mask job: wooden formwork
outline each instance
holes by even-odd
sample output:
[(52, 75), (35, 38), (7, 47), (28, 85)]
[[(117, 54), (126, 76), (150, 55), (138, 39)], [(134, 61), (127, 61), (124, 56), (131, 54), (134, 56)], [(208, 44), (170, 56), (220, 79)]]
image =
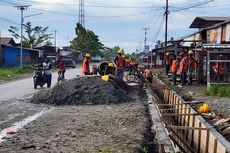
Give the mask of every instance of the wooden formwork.
[[(190, 153), (229, 153), (230, 149), (230, 143), (212, 126), (206, 121), (205, 121), (201, 115), (200, 115), (191, 107), (189, 102), (185, 102), (175, 91), (169, 89), (163, 88), (154, 89), (158, 94), (162, 96), (161, 98), (164, 103), (158, 104), (159, 109), (163, 120), (166, 118), (171, 118), (176, 122), (175, 124), (171, 123), (166, 123), (166, 127), (170, 132), (169, 137), (181, 148), (183, 152)], [(168, 107), (160, 108), (163, 106), (167, 106)]]

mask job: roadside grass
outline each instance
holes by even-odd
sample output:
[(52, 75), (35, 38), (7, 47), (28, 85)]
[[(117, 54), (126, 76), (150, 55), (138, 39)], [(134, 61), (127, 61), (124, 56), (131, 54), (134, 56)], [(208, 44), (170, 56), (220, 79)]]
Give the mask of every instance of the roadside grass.
[(205, 95), (208, 96), (212, 96), (225, 97), (229, 97), (230, 99), (230, 86), (218, 85), (212, 85), (209, 90), (208, 88), (205, 92)]
[(33, 71), (33, 66), (31, 65), (26, 65), (22, 67), (5, 68), (0, 68), (0, 80), (8, 80), (17, 79), (19, 76), (20, 75), (28, 73)]

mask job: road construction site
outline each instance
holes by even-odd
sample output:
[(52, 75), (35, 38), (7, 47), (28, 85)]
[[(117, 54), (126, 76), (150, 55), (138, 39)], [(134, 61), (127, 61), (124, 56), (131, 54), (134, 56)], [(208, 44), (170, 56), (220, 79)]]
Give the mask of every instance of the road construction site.
[(210, 113), (197, 113), (197, 107), (205, 101), (196, 101), (193, 95), (179, 87), (171, 86), (167, 81), (161, 77), (155, 78), (152, 84), (147, 83), (141, 74), (133, 76), (127, 75), (126, 82), (111, 79), (107, 82), (103, 81), (99, 76), (75, 77), (57, 84), (49, 89), (41, 90), (33, 94), (20, 99), (17, 103), (11, 102), (15, 112), (14, 116), (23, 112), (19, 117), (10, 117), (14, 119), (2, 119), (0, 152), (34, 153), (35, 152), (81, 152), (85, 153), (92, 152), (122, 152), (147, 152), (151, 153), (160, 152), (184, 152), (189, 153), (202, 152), (224, 153), (230, 151), (229, 133), (225, 134), (215, 124), (225, 129), (229, 129), (229, 120), (227, 120), (227, 115), (219, 117), (217, 110)]

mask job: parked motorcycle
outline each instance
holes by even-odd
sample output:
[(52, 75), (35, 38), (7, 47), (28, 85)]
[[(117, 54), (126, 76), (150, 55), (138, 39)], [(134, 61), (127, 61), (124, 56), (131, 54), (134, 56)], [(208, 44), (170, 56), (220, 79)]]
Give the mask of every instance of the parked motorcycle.
[(38, 85), (41, 87), (45, 86), (43, 85), (47, 83), (46, 78), (44, 73), (44, 69), (41, 67), (37, 67), (34, 69), (33, 78), (34, 89), (38, 89), (37, 88)]

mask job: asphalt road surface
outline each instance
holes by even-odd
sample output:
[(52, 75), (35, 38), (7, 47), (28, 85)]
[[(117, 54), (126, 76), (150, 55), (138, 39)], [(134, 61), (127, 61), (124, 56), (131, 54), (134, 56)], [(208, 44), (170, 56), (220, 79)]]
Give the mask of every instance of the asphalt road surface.
[[(39, 90), (43, 90), (47, 87), (46, 86), (42, 88), (38, 87), (38, 89), (34, 90), (33, 85), (32, 75), (31, 73), (31, 77), (20, 80), (7, 83), (3, 84), (0, 85), (0, 130), (2, 130), (5, 128), (9, 127), (22, 120), (28, 117), (47, 109), (49, 109), (49, 107), (44, 105), (38, 105), (29, 103), (25, 100), (29, 97), (34, 93), (38, 92)], [(81, 75), (81, 66), (77, 64), (77, 67), (73, 69), (67, 69), (65, 75), (65, 79), (70, 79), (76, 77), (76, 75)], [(52, 73), (52, 86), (54, 86), (57, 82), (57, 72)]]

